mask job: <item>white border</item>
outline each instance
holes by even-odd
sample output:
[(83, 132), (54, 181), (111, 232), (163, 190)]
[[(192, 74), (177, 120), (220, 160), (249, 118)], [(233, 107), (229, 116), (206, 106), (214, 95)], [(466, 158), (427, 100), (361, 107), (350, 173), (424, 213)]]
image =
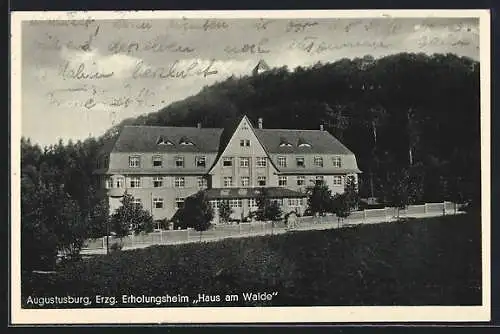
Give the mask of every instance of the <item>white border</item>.
[[(11, 324), (99, 324), (120, 323), (124, 324), (143, 323), (248, 323), (315, 322), (319, 323), (348, 322), (446, 322), (489, 321), (491, 308), (490, 253), (490, 111), (490, 12), (486, 10), (350, 10), (346, 11), (328, 10), (299, 11), (291, 10), (274, 11), (138, 11), (122, 12), (118, 11), (72, 12), (13, 12), (11, 16), (11, 186), (11, 297)], [(481, 122), (482, 239), (483, 306), (383, 307), (264, 307), (208, 308), (203, 307), (187, 308), (155, 308), (113, 309), (43, 310), (21, 309), (20, 266), (20, 196), (20, 149), (21, 125), (21, 23), (26, 20), (105, 19), (158, 19), (183, 18), (217, 18), (221, 19), (240, 18), (397, 18), (433, 17), (446, 18), (475, 17), (480, 18)]]

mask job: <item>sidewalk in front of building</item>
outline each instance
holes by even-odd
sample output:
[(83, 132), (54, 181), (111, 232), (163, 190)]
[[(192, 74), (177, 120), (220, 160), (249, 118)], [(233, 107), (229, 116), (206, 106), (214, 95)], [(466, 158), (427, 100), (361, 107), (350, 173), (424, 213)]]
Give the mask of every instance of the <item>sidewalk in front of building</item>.
[[(204, 237), (202, 232), (200, 241), (199, 232), (196, 232), (191, 235), (188, 240), (182, 240), (170, 242), (144, 243), (139, 243), (131, 246), (127, 246), (122, 249), (124, 251), (149, 247), (159, 245), (176, 245), (201, 242), (212, 242), (226, 239), (270, 235), (276, 235), (286, 233), (290, 231), (300, 231), (325, 230), (350, 227), (358, 225), (370, 224), (374, 224), (397, 221), (397, 217), (386, 218), (381, 217), (377, 218), (361, 218), (351, 219), (347, 218), (339, 225), (337, 218), (333, 218), (333, 221), (325, 222), (312, 223), (305, 225), (299, 225), (295, 229), (282, 228), (284, 227), (243, 233), (229, 233), (226, 235), (221, 235), (214, 237)], [(443, 216), (443, 213), (426, 213), (424, 214), (411, 214), (402, 216), (399, 218), (427, 218)], [(93, 255), (106, 254), (106, 249), (87, 249), (81, 251), (81, 255)], [(453, 210), (445, 212), (447, 216), (454, 215), (463, 214), (463, 212), (459, 212), (455, 213)]]

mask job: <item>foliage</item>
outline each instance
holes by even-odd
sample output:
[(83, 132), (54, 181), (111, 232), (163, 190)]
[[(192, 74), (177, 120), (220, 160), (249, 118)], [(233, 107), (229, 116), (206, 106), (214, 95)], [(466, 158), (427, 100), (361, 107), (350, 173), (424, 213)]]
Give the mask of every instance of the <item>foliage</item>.
[(110, 222), (112, 231), (116, 233), (116, 236), (122, 238), (130, 234), (131, 230), (136, 234), (143, 232), (149, 233), (153, 231), (153, 218), (149, 212), (143, 208), (141, 204), (133, 202), (133, 198), (129, 193), (125, 193), (121, 201), (121, 205), (111, 217)]
[(255, 212), (255, 218), (259, 221), (276, 221), (280, 219), (282, 215), (282, 211), (277, 201), (273, 200), (269, 197), (269, 191), (265, 188), (260, 188), (258, 194), (256, 198), (257, 209)]
[(399, 217), (399, 209), (405, 209), (410, 204), (418, 203), (421, 199), (422, 188), (421, 175), (419, 172), (418, 168), (405, 168), (392, 173), (386, 188), (386, 199), (388, 204), (397, 208)]
[[(69, 264), (51, 278), (23, 279), (21, 300), (25, 302), (27, 296), (88, 295), (98, 294), (112, 296), (127, 294), (154, 296), (159, 291), (176, 292), (169, 294), (192, 296), (194, 291), (202, 291), (207, 295), (225, 294), (229, 291), (240, 296), (240, 300), (224, 303), (228, 306), (329, 306), (333, 303), (338, 306), (447, 305), (481, 305), (481, 288), (481, 221), (479, 215), (462, 215), (413, 220), (404, 224), (392, 223), (370, 224), (347, 229), (326, 230), (224, 240), (216, 242), (151, 247), (95, 257), (84, 262)], [(268, 302), (245, 302), (240, 293), (248, 291), (279, 291), (279, 296)], [(116, 307), (145, 307), (145, 304), (135, 305), (118, 303)], [(187, 303), (175, 303), (180, 307), (193, 307), (192, 299)], [(93, 303), (92, 307), (110, 307)], [(213, 306), (213, 302), (201, 305)]]
[(206, 231), (210, 226), (214, 216), (213, 210), (206, 196), (203, 192), (199, 192), (185, 199), (184, 205), (178, 212), (173, 219), (176, 221), (176, 226), (180, 226), (183, 228), (193, 228), (197, 231)]
[(312, 214), (319, 213), (321, 216), (328, 212), (332, 212), (332, 196), (331, 191), (328, 187), (324, 182), (316, 182), (314, 185), (307, 188), (308, 198), (308, 207), (307, 211)]
[(68, 257), (74, 257), (78, 255), (88, 234), (79, 206), (64, 190), (63, 186), (58, 184), (44, 183), (34, 168), (28, 172), (22, 173), (21, 182), (21, 226), (21, 260), (23, 269), (30, 270), (41, 268), (53, 267), (55, 263), (58, 252)]
[(218, 208), (219, 214), (219, 218), (221, 223), (228, 223), (230, 219), (230, 217), (233, 212), (232, 208), (230, 206), (228, 201), (221, 201), (219, 205), (219, 210)]
[(344, 194), (346, 205), (349, 209), (354, 209), (358, 208), (360, 199), (359, 197), (358, 188), (356, 183), (354, 179), (352, 178), (347, 177), (344, 189)]
[(349, 198), (348, 194), (344, 192), (345, 193), (339, 194), (335, 194), (331, 201), (332, 201), (332, 211), (335, 213), (339, 220), (339, 224), (341, 222), (350, 215), (352, 208), (351, 206), (352, 204), (349, 199)]

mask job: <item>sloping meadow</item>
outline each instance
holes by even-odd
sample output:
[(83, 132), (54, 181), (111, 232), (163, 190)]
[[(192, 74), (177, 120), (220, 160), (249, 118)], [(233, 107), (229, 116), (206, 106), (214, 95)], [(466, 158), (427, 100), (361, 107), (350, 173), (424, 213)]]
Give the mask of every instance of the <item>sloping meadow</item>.
[[(397, 305), (481, 305), (481, 253), (480, 218), (474, 215), (461, 215), (378, 224), (324, 231), (292, 232), (281, 235), (231, 239), (218, 242), (189, 244), (173, 246), (157, 246), (96, 257), (67, 265), (58, 274), (23, 277), (23, 307), (40, 307), (25, 303), (28, 296), (89, 296), (93, 303), (89, 307), (258, 306), (294, 306)], [(115, 304), (96, 303), (96, 296), (114, 297)], [(76, 307), (61, 305), (46, 305), (43, 307)], [(123, 299), (122, 295), (140, 297), (135, 299)]]

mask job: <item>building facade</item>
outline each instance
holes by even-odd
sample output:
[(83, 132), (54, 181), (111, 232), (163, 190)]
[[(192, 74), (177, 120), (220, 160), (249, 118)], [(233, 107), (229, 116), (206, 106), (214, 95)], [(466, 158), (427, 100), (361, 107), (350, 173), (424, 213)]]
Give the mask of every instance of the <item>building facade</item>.
[(313, 130), (263, 129), (263, 119), (258, 120), (258, 126), (254, 127), (248, 117), (244, 116), (225, 128), (202, 128), (200, 124), (194, 127), (124, 126), (114, 141), (104, 147), (97, 162), (96, 174), (101, 187), (106, 190), (112, 212), (121, 205), (121, 198), (125, 192), (131, 194), (135, 201), (151, 212), (155, 220), (170, 219), (181, 206), (186, 198), (200, 191), (205, 191), (216, 214), (214, 222), (218, 222), (217, 211), (220, 201), (228, 201), (233, 210), (232, 218), (243, 219), (256, 209), (256, 198), (261, 188), (267, 188), (269, 196), (281, 206), (283, 212), (295, 211), (302, 215), (307, 205), (305, 189), (315, 182), (325, 182), (334, 194), (343, 192), (347, 177), (357, 182), (358, 169), (355, 155), (334, 137), (322, 128)]

